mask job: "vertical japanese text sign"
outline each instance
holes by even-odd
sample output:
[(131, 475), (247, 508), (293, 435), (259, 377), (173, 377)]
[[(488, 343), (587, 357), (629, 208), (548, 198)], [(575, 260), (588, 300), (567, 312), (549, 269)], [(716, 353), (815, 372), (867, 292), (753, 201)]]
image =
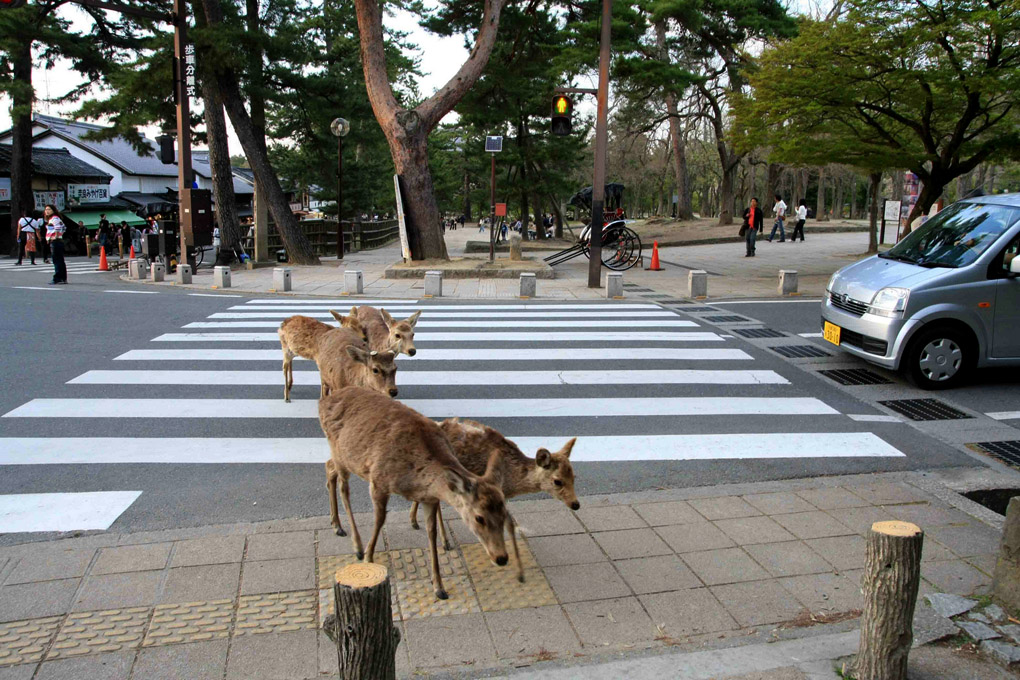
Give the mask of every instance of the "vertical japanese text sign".
[(189, 99), (197, 96), (196, 65), (195, 45), (190, 43), (185, 45), (181, 71), (184, 81), (184, 89)]

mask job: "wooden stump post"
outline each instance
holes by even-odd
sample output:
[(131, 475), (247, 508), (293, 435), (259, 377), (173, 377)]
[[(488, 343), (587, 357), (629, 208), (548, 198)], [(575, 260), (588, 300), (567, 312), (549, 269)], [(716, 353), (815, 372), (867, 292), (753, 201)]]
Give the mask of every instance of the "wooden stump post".
[(1020, 496), (1011, 497), (1007, 508), (1005, 524), (999, 552), (993, 578), (993, 594), (1001, 603), (1014, 610), (1020, 610)]
[(864, 597), (864, 607), (860, 625), (860, 646), (852, 671), (856, 680), (906, 680), (908, 656), (913, 641), (912, 622), (919, 587), (923, 532), (914, 524), (898, 521), (874, 522), (868, 537), (866, 563), (862, 581)]
[(386, 567), (373, 563), (356, 563), (345, 567), (336, 573), (334, 587), (335, 616), (325, 624), (333, 629), (328, 632), (337, 646), (340, 679), (345, 680), (396, 680), (396, 652), (400, 639), (399, 629), (392, 624), (391, 588)]

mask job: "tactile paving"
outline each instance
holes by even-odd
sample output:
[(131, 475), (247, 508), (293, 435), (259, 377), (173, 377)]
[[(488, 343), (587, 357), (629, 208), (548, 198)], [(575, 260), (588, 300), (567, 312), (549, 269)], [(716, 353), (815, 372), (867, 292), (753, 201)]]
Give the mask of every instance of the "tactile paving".
[(456, 576), (442, 579), (445, 589), (449, 597), (445, 601), (436, 598), (431, 580), (423, 579), (396, 582), (401, 615), (404, 621), (420, 618), (464, 614), (481, 612), (474, 590), (466, 576)]
[[(405, 581), (431, 578), (431, 559), (425, 549), (415, 548), (396, 551), (390, 551), (390, 574), (396, 581)], [(456, 550), (447, 553), (439, 546), (438, 559), (440, 573), (443, 578), (465, 575), (465, 570), (464, 562)]]
[[(493, 564), (483, 546), (479, 544), (469, 544), (462, 547), (464, 560), (473, 578), (488, 572), (500, 572), (515, 571), (514, 558), (512, 547), (508, 543), (507, 547), (511, 562), (504, 568)], [(538, 568), (538, 564), (523, 538), (518, 538), (518, 543), (521, 561), (525, 569)]]
[(515, 568), (506, 567), (499, 572), (488, 572), (483, 576), (475, 577), (474, 584), (481, 609), (486, 612), (537, 607), (557, 604), (556, 598), (541, 569), (525, 569), (525, 583), (518, 582)]
[[(318, 589), (331, 588), (337, 571), (348, 565), (359, 562), (355, 554), (347, 555), (327, 555), (318, 557), (317, 564), (317, 577)], [(374, 562), (391, 569), (389, 552), (375, 552)]]
[(136, 647), (141, 643), (149, 620), (151, 609), (147, 607), (130, 608), (98, 611), (69, 614), (48, 654), (47, 659), (61, 658), (99, 653), (115, 652)]
[(243, 596), (239, 599), (234, 636), (253, 634), (297, 631), (305, 629), (314, 629), (316, 625), (316, 615), (317, 595), (316, 591), (308, 590), (283, 593)]
[(41, 661), (46, 648), (59, 628), (63, 616), (45, 617), (0, 624), (0, 667), (10, 665), (31, 663)]
[(159, 605), (155, 608), (148, 632), (143, 643), (144, 647), (224, 639), (228, 637), (234, 612), (233, 599), (217, 600), (178, 604)]

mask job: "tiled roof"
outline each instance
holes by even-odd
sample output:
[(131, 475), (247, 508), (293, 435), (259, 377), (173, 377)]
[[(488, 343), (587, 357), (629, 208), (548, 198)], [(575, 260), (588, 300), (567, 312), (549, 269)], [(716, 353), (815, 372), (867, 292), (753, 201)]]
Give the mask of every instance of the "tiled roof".
[(158, 148), (155, 142), (146, 138), (145, 141), (151, 152), (141, 157), (128, 141), (121, 137), (105, 141), (94, 141), (83, 138), (88, 133), (106, 129), (102, 126), (59, 118), (35, 113), (33, 119), (34, 123), (44, 126), (58, 136), (87, 149), (128, 174), (175, 177), (177, 173), (176, 165), (164, 165), (158, 158)]
[[(67, 149), (55, 149), (32, 147), (32, 158), (33, 174), (41, 176), (76, 178), (103, 179), (108, 180), (113, 179), (109, 174), (71, 155)], [(0, 172), (9, 172), (11, 157), (11, 144), (0, 144)]]

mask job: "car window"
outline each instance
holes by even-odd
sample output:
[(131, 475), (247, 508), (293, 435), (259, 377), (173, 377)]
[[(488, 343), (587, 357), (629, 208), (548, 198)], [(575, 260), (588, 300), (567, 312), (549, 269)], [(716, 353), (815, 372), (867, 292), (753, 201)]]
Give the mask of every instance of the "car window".
[(1002, 274), (1006, 274), (1010, 272), (1011, 263), (1018, 254), (1020, 250), (1020, 237), (1017, 237), (1007, 246), (1003, 254), (1003, 258), (1000, 265)]
[(976, 203), (956, 203), (938, 214), (913, 231), (888, 251), (884, 256), (911, 262), (924, 266), (959, 267), (969, 265), (984, 253), (1020, 216), (1020, 210), (1000, 205), (984, 205)]

